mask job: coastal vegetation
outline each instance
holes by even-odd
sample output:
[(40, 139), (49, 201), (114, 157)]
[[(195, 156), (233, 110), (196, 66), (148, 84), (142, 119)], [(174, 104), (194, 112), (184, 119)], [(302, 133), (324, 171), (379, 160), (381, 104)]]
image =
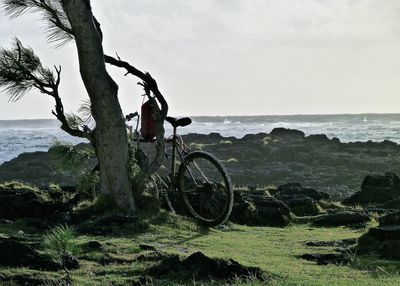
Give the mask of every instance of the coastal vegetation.
[[(360, 255), (346, 243), (352, 243), (374, 224), (356, 229), (341, 227), (320, 228), (307, 223), (303, 224), (294, 224), (285, 228), (267, 227), (252, 227), (230, 223), (218, 229), (205, 229), (198, 226), (190, 219), (162, 211), (155, 214), (144, 216), (137, 220), (112, 225), (109, 234), (95, 234), (95, 222), (87, 223), (84, 228), (77, 228), (78, 235), (70, 239), (67, 244), (73, 243), (77, 250), (75, 254), (79, 262), (79, 269), (70, 269), (68, 277), (63, 270), (55, 271), (45, 271), (27, 266), (23, 267), (1, 266), (0, 271), (3, 285), (25, 285), (21, 281), (30, 281), (28, 285), (397, 285), (400, 281), (398, 261), (380, 259), (370, 255)], [(188, 273), (172, 272), (159, 274), (151, 270), (176, 255), (183, 259), (199, 251), (212, 258), (232, 259), (245, 266), (257, 267), (263, 272), (263, 279), (250, 275), (225, 279), (199, 275), (200, 269)], [(45, 232), (35, 229), (27, 222), (20, 220), (11, 225), (2, 224), (0, 228), (1, 237), (0, 246), (8, 238), (29, 242), (35, 249), (41, 238), (50, 236)], [(318, 255), (337, 254), (340, 247), (344, 252), (344, 259), (325, 263), (317, 261)], [(304, 260), (305, 254), (314, 255), (315, 261)], [(109, 227), (104, 223), (103, 227)]]
[[(47, 1), (27, 0), (2, 0), (1, 4), (2, 10), (12, 18), (17, 17), (32, 11), (40, 14), (47, 27), (48, 40), (61, 46), (68, 41), (74, 41), (76, 45), (81, 77), (87, 92), (89, 103), (84, 113), (94, 120), (94, 124), (88, 124), (88, 119), (76, 114), (66, 114), (59, 91), (61, 80), (61, 67), (54, 66), (54, 71), (44, 66), (31, 48), (24, 46), (20, 40), (16, 38), (13, 45), (10, 49), (3, 48), (0, 52), (0, 86), (8, 93), (10, 100), (15, 101), (20, 99), (32, 89), (36, 89), (41, 93), (54, 98), (55, 108), (51, 113), (61, 122), (61, 129), (71, 135), (87, 139), (93, 147), (99, 164), (99, 191), (108, 195), (122, 211), (133, 214), (137, 208), (134, 199), (136, 193), (140, 195), (143, 190), (144, 181), (148, 178), (159, 168), (164, 155), (164, 130), (163, 123), (168, 111), (168, 105), (158, 88), (156, 80), (147, 72), (143, 72), (118, 57), (114, 57), (104, 54), (103, 47), (103, 34), (97, 19), (93, 14), (90, 1), (70, 0)], [(125, 121), (125, 117), (122, 113), (118, 97), (118, 85), (107, 72), (106, 63), (126, 70), (126, 74), (131, 74), (140, 79), (147, 98), (153, 109), (152, 115), (155, 121), (156, 141), (156, 156), (145, 165), (138, 165), (143, 175), (140, 183), (132, 184), (129, 175), (129, 165), (135, 162), (134, 155), (129, 151)]]

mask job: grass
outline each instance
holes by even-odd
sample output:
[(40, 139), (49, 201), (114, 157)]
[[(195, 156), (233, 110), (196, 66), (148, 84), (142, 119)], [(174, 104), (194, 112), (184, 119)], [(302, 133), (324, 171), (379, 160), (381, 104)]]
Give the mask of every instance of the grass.
[[(250, 227), (231, 224), (215, 229), (201, 228), (189, 219), (183, 218), (166, 212), (142, 218), (140, 223), (147, 225), (146, 231), (138, 232), (135, 222), (111, 236), (102, 236), (80, 235), (73, 239), (76, 244), (82, 246), (93, 240), (101, 242), (101, 248), (93, 251), (87, 251), (81, 250), (80, 256), (81, 268), (70, 272), (75, 285), (128, 285), (136, 277), (144, 275), (146, 270), (150, 265), (146, 262), (134, 262), (134, 258), (145, 251), (140, 249), (139, 244), (153, 245), (163, 253), (185, 256), (197, 251), (201, 251), (210, 257), (231, 258), (247, 266), (256, 266), (275, 277), (268, 285), (400, 285), (400, 262), (384, 261), (371, 257), (359, 257), (350, 251), (351, 259), (350, 265), (334, 265), (320, 266), (315, 263), (300, 259), (296, 256), (307, 253), (330, 253), (334, 252), (334, 247), (310, 247), (305, 245), (304, 241), (328, 241), (352, 238), (359, 238), (366, 230), (355, 230), (341, 227), (335, 228), (316, 228), (307, 224), (290, 226), (285, 228), (257, 227)], [(221, 285), (219, 281), (171, 281), (168, 277), (164, 280), (153, 278), (150, 285)], [(23, 273), (45, 277), (60, 277), (61, 273), (44, 273), (24, 268), (8, 268), (0, 268), (0, 273), (10, 274)], [(259, 282), (250, 277), (245, 281), (234, 281), (233, 285), (265, 285), (266, 282)], [(114, 263), (103, 266), (97, 263), (106, 256), (125, 263)], [(15, 230), (0, 227), (0, 236), (14, 235)], [(19, 228), (24, 227), (20, 223)]]

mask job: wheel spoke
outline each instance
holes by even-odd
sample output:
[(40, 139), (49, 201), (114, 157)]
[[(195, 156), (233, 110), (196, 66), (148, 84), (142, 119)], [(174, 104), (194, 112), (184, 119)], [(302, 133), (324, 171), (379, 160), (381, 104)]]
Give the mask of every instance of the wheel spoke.
[(179, 167), (178, 180), (180, 185), (179, 190), (190, 213), (194, 215), (199, 220), (209, 225), (216, 225), (225, 221), (230, 214), (233, 202), (233, 193), (229, 178), (226, 172), (219, 162), (210, 154), (203, 152), (193, 152), (186, 157), (183, 164)]

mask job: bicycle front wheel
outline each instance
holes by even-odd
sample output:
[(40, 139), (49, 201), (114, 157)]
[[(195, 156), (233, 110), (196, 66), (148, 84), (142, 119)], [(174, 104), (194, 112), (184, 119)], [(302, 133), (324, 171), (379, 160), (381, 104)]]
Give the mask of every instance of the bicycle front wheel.
[(214, 156), (209, 153), (200, 151), (196, 151), (188, 154), (184, 159), (179, 168), (178, 173), (178, 187), (186, 207), (191, 214), (202, 223), (208, 226), (216, 226), (225, 222), (228, 218), (232, 210), (233, 202), (233, 191), (230, 178), (226, 170), (220, 162)]

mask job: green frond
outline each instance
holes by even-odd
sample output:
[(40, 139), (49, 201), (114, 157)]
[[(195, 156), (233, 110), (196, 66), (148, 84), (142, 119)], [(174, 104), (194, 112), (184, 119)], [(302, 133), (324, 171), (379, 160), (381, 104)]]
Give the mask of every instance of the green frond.
[(93, 118), (92, 117), (91, 104), (90, 100), (86, 99), (88, 100), (83, 100), (81, 105), (78, 110), (78, 112), (81, 116), (85, 124), (89, 124), (91, 123)]
[(57, 262), (64, 265), (65, 256), (70, 254), (75, 255), (78, 253), (79, 249), (77, 245), (74, 240), (77, 236), (76, 232), (74, 228), (67, 225), (60, 225), (51, 229), (43, 236), (42, 243), (43, 250), (48, 254)]
[(50, 147), (49, 151), (52, 157), (53, 161), (58, 167), (62, 169), (67, 170), (78, 173), (83, 170), (91, 159), (95, 158), (95, 152), (93, 148), (89, 146), (79, 147), (73, 145), (69, 143), (65, 143), (57, 141)]
[(34, 1), (18, 0), (3, 0), (1, 6), (0, 6), (3, 11), (4, 11), (6, 15), (10, 15), (10, 18), (15, 18), (20, 16), (31, 9), (32, 9), (32, 2)]
[(60, 0), (2, 0), (1, 9), (12, 18), (18, 17), (28, 12), (39, 12), (44, 23), (45, 23), (48, 41), (52, 43), (57, 43), (57, 47), (62, 45), (70, 40), (74, 38), (70, 24), (66, 14), (63, 9), (62, 4)]
[(46, 85), (53, 85), (55, 81), (55, 77), (52, 71), (47, 68), (43, 67), (39, 58), (30, 47), (24, 47), (17, 37), (14, 41), (13, 46), (9, 49), (2, 48), (0, 51), (0, 86), (10, 97), (11, 102), (19, 99), (30, 90), (34, 87), (37, 87), (39, 83)]
[(56, 47), (62, 46), (67, 42), (74, 39), (74, 37), (72, 33), (72, 29), (69, 22), (68, 18), (62, 7), (61, 1), (57, 0), (47, 0), (38, 9), (42, 14), (42, 19), (46, 26), (47, 31), (47, 38), (50, 43), (57, 43)]
[(84, 124), (84, 120), (79, 116), (75, 114), (71, 113), (70, 114), (66, 114), (66, 119), (69, 126), (74, 129), (80, 129), (80, 127)]

